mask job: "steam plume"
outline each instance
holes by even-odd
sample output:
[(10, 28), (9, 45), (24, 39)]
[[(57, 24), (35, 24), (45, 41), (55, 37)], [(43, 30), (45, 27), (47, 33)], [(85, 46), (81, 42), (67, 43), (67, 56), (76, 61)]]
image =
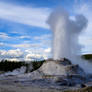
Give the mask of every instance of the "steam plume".
[(57, 59), (64, 58), (64, 57), (70, 59), (71, 61), (71, 58), (76, 56), (77, 51), (79, 50), (81, 46), (78, 43), (78, 37), (81, 31), (85, 28), (87, 24), (87, 20), (83, 15), (79, 15), (75, 16), (75, 20), (71, 20), (68, 12), (65, 10), (59, 7), (60, 8), (58, 8), (54, 11), (53, 11), (49, 17), (48, 22), (48, 23), (50, 26), (53, 33), (53, 48), (52, 46), (53, 59)]
[(79, 34), (83, 31), (82, 30), (86, 28), (88, 20), (82, 15), (77, 15), (76, 14), (75, 19), (71, 19), (69, 13), (65, 10), (59, 7), (59, 9), (58, 7), (55, 11), (54, 10), (51, 14), (48, 19), (48, 21), (47, 21), (50, 26), (51, 29), (53, 34), (53, 39), (52, 43), (53, 41), (52, 50), (53, 58), (54, 60), (64, 58), (64, 57), (67, 58), (72, 61), (73, 64), (78, 64), (84, 69), (86, 73), (91, 73), (92, 75), (92, 64), (89, 63), (91, 62), (86, 61), (81, 59), (79, 55), (78, 57), (78, 51), (82, 50), (81, 49), (81, 45), (78, 42), (78, 38)]

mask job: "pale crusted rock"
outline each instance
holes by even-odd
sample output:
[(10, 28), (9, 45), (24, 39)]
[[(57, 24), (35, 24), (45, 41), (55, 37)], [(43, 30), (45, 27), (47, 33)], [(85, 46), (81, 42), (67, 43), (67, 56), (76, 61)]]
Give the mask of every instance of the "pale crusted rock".
[(83, 68), (81, 68), (77, 65), (70, 64), (72, 63), (67, 59), (63, 58), (65, 59), (55, 60), (51, 61), (47, 61), (41, 66), (40, 71), (41, 71), (46, 75), (67, 75), (65, 76), (70, 75), (74, 74), (72, 75), (77, 74), (79, 75), (80, 74), (81, 75), (85, 75), (85, 72), (81, 69)]

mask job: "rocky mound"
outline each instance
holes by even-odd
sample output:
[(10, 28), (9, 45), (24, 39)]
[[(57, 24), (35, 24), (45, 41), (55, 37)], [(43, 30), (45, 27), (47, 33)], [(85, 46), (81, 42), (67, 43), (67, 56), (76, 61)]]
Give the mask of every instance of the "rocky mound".
[(47, 61), (41, 66), (40, 71), (41, 71), (46, 75), (65, 75), (63, 76), (72, 75), (77, 75), (84, 76), (85, 74), (85, 73), (82, 68), (79, 67), (79, 65), (74, 65), (67, 59), (64, 58), (60, 60), (49, 60)]
[(48, 60), (40, 67), (39, 71), (41, 72), (43, 80), (44, 79), (48, 79), (52, 81), (57, 84), (62, 85), (73, 86), (79, 84), (84, 84), (86, 81), (86, 75), (82, 68), (78, 65), (73, 65), (70, 60), (64, 58), (59, 60), (54, 60), (50, 59)]

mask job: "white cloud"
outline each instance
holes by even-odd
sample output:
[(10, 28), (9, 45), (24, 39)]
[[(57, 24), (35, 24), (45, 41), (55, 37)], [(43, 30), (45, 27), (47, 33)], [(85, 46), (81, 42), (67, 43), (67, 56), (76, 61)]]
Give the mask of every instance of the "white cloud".
[(36, 60), (39, 59), (37, 60), (42, 59), (46, 59), (50, 57), (51, 55), (51, 48), (45, 48), (47, 49), (42, 48), (36, 49), (30, 48), (32, 49), (26, 49), (25, 52), (29, 54), (26, 54), (26, 60), (31, 60), (32, 59)]
[(26, 61), (39, 60), (47, 59), (47, 57), (43, 55), (38, 54), (34, 54), (30, 53), (32, 54), (27, 54), (25, 58)]
[(15, 48), (26, 49), (30, 48), (34, 49), (34, 50), (38, 48), (42, 48), (43, 47), (42, 43), (31, 43), (30, 41), (26, 43), (26, 41), (22, 42), (24, 43), (16, 44), (8, 44), (8, 46)]
[(5, 45), (5, 44), (1, 42), (0, 45), (0, 47)]
[(51, 48), (48, 48), (44, 50), (44, 52), (49, 53), (51, 52)]
[(24, 41), (23, 43), (17, 44), (11, 44), (7, 45), (10, 47), (17, 48), (24, 50), (23, 54), (24, 53), (25, 54), (24, 59), (25, 60), (31, 60), (32, 57), (32, 59), (35, 58), (36, 60), (36, 56), (39, 60), (39, 58), (43, 58), (46, 59), (51, 56), (51, 48), (50, 47), (51, 43), (51, 39), (50, 41), (51, 35), (50, 34), (46, 34), (46, 35), (39, 36), (35, 36), (33, 39), (38, 41), (39, 39), (39, 43), (35, 42), (36, 43), (32, 43), (29, 41)]
[(39, 36), (35, 36), (34, 39), (37, 40), (50, 40), (51, 38), (51, 34), (46, 34)]
[(37, 8), (33, 7), (27, 8), (29, 7), (18, 6), (6, 3), (4, 3), (0, 2), (0, 18), (3, 19), (4, 19), (15, 22), (28, 25), (33, 26), (35, 26), (45, 28), (49, 28), (47, 24), (46, 23), (48, 16), (51, 10), (48, 8)]
[(8, 39), (12, 37), (8, 36), (8, 34), (3, 32), (0, 32), (0, 39)]
[(21, 61), (21, 59), (13, 58), (6, 58), (6, 60), (8, 60), (12, 62), (13, 61), (17, 62), (20, 61)]
[(30, 36), (19, 36), (21, 37), (16, 37), (18, 38), (25, 39), (26, 38), (30, 38)]
[(52, 35), (50, 34), (44, 34), (46, 35), (36, 36), (34, 37), (34, 41), (35, 40), (39, 41), (39, 46), (41, 47), (45, 47), (46, 48), (51, 47), (51, 45)]
[(0, 59), (4, 59), (9, 58), (9, 59), (16, 58), (21, 58), (23, 56), (23, 52), (19, 49), (14, 49), (16, 50), (7, 50), (9, 51), (4, 50), (0, 50)]
[(18, 48), (30, 48), (32, 46), (30, 44), (24, 43), (22, 44), (14, 44), (10, 45), (11, 47)]
[(18, 57), (23, 55), (23, 52), (19, 49), (15, 49), (17, 50), (8, 50), (7, 55), (11, 56), (15, 57), (13, 56)]
[(44, 48), (39, 48), (39, 50), (35, 51), (37, 50), (33, 51), (32, 49), (27, 49), (23, 51), (19, 49), (7, 50), (9, 51), (5, 50), (0, 50), (0, 60), (5, 59), (13, 61), (19, 61), (23, 60), (28, 61), (37, 60), (41, 60), (49, 58), (50, 54), (50, 50), (51, 52), (50, 48), (42, 49)]
[[(34, 51), (39, 51), (40, 53), (39, 48), (41, 50), (43, 48), (47, 48), (51, 46), (51, 35), (49, 34), (44, 34), (46, 35), (36, 36), (32, 38), (34, 42), (31, 42), (31, 40), (25, 41), (21, 42), (23, 43), (15, 44), (8, 44), (7, 46), (15, 48), (26, 49), (30, 49), (30, 48)], [(14, 39), (18, 38), (17, 39), (21, 37), (19, 37), (14, 37)], [(26, 36), (24, 36), (21, 38), (26, 38)], [(30, 37), (28, 36), (27, 36), (28, 38)]]

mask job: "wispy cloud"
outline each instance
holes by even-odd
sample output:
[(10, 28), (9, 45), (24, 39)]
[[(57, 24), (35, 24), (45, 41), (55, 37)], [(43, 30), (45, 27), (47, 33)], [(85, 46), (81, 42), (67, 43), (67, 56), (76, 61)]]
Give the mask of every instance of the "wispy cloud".
[(32, 46), (29, 44), (23, 43), (25, 44), (14, 44), (10, 45), (11, 47), (18, 48), (30, 48)]
[(18, 38), (23, 39), (30, 38), (32, 37), (25, 35), (27, 36), (23, 36), (23, 35)]
[(49, 34), (45, 34), (40, 36), (36, 36), (35, 35), (34, 40), (47, 40), (51, 39), (51, 36), (53, 35)]
[(8, 36), (8, 34), (3, 32), (0, 32), (0, 39), (8, 39), (12, 37)]
[(0, 47), (4, 46), (5, 44), (1, 42), (0, 45)]
[(40, 27), (45, 28), (49, 28), (47, 24), (46, 23), (48, 16), (51, 10), (48, 8), (37, 8), (33, 7), (27, 8), (29, 7), (18, 6), (6, 3), (4, 3), (0, 2), (0, 18), (3, 19), (11, 21), (18, 23), (24, 24), (32, 26)]

